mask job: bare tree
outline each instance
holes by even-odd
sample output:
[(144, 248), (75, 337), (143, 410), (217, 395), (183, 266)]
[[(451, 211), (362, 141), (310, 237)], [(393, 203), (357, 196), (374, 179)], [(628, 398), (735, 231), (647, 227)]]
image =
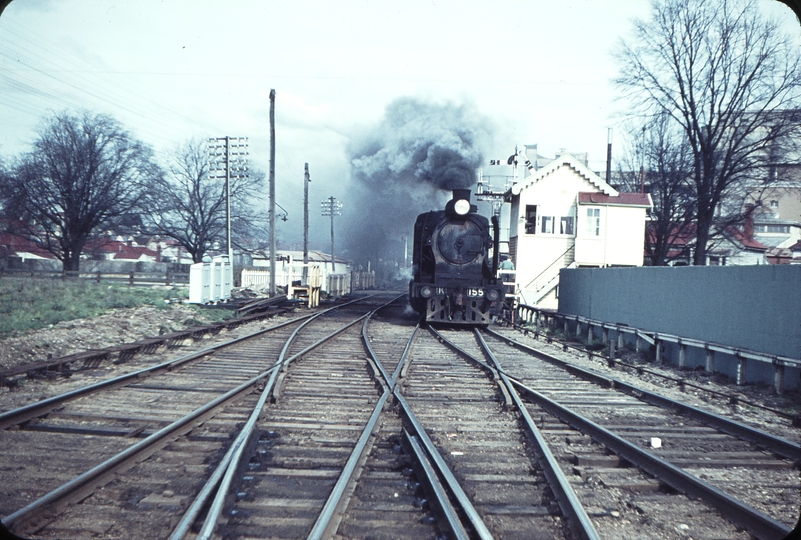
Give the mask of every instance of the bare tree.
[(639, 115), (650, 116), (667, 113), (684, 133), (692, 153), (692, 177), (696, 193), (696, 242), (693, 261), (697, 266), (705, 264), (711, 227), (723, 209), (732, 210), (737, 204), (726, 205), (727, 198), (741, 198), (745, 186), (766, 163), (768, 149), (774, 141), (787, 137), (798, 125), (777, 115), (773, 111), (796, 107), (801, 87), (801, 65), (797, 51), (780, 31), (778, 22), (760, 17), (754, 0), (653, 0), (652, 16), (649, 21), (635, 20), (635, 39), (623, 46), (617, 57), (622, 69), (616, 81), (625, 98)]
[(674, 260), (687, 257), (685, 250), (686, 240), (693, 235), (695, 228), (692, 219), (695, 214), (695, 187), (692, 181), (692, 153), (682, 133), (675, 130), (676, 126), (666, 114), (654, 118), (644, 126), (631, 129), (628, 137), (635, 142), (632, 146), (632, 153), (623, 159), (622, 165), (625, 170), (620, 172), (620, 177), (627, 191), (644, 191), (651, 194), (653, 206), (646, 224), (645, 252), (652, 266), (663, 266)]
[[(215, 243), (224, 243), (226, 238), (226, 199), (225, 180), (214, 176), (210, 168), (208, 149), (204, 141), (193, 140), (187, 142), (175, 151), (171, 157), (166, 175), (155, 181), (148, 193), (146, 221), (154, 231), (177, 241), (189, 252), (194, 262), (201, 262), (208, 251), (213, 248)], [(231, 180), (232, 229), (239, 239), (254, 234), (254, 228), (261, 222), (253, 201), (257, 200), (259, 194), (258, 189), (265, 177), (261, 171), (250, 169), (248, 177), (236, 177)]]
[(46, 119), (30, 152), (20, 157), (3, 178), (2, 194), (4, 213), (17, 232), (25, 234), (39, 246), (51, 252), (60, 260), (65, 271), (79, 271), (81, 254), (89, 237), (98, 226), (133, 211), (137, 206), (148, 183), (160, 173), (152, 161), (150, 149), (135, 139), (115, 120), (108, 115), (85, 112), (77, 116), (64, 112)]

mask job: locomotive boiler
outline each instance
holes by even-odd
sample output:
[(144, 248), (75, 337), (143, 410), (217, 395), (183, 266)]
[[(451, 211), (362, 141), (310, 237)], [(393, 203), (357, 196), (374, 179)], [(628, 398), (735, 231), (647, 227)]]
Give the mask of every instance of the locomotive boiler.
[(494, 315), (500, 313), (505, 299), (503, 286), (497, 277), (498, 259), (498, 223), (493, 217), (494, 235), (490, 237), (490, 223), (487, 218), (477, 213), (477, 207), (470, 202), (470, 189), (453, 190), (453, 197), (443, 210), (429, 212), (418, 215), (414, 228), (413, 259), (413, 276), (409, 286), (409, 302), (425, 322), (462, 325), (488, 325)]

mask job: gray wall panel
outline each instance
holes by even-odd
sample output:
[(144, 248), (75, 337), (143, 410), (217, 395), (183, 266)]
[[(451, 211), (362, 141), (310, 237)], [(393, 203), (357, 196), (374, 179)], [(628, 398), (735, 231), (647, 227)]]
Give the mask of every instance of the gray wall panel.
[(769, 265), (765, 266), (597, 268), (562, 269), (560, 279), (559, 312), (614, 323), (622, 323), (645, 330), (665, 333), (795, 358), (801, 358), (801, 265)]

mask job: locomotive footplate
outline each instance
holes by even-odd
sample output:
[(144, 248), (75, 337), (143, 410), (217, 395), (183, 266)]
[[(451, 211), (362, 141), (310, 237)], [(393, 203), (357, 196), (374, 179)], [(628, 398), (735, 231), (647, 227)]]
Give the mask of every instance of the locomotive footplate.
[(450, 324), (488, 325), (491, 321), (491, 317), (500, 311), (503, 299), (503, 291), (502, 286), (495, 286), (474, 288), (450, 287), (420, 287), (419, 296), (425, 299), (426, 304), (425, 317), (426, 322)]

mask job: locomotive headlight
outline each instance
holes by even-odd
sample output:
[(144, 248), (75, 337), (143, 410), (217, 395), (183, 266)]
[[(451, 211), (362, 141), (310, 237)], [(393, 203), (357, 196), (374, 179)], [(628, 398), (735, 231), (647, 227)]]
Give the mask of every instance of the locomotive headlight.
[(429, 298), (432, 294), (432, 290), (430, 286), (426, 285), (427, 286), (423, 286), (420, 290), (420, 295), (425, 298)]
[(491, 301), (493, 302), (497, 300), (499, 298), (499, 294), (497, 290), (495, 289), (491, 289), (486, 291), (486, 298)]
[(470, 209), (470, 202), (464, 199), (460, 199), (454, 203), (454, 210), (457, 214), (461, 215), (465, 215), (469, 213)]

